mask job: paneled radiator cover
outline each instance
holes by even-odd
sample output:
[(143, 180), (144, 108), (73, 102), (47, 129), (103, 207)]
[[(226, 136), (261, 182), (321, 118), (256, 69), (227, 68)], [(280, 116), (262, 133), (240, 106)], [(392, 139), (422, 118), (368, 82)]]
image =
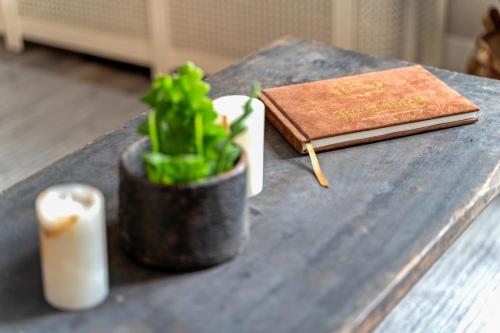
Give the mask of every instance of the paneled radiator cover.
[(168, 71), (188, 59), (192, 60), (212, 72), (284, 35), (292, 35), (325, 42), (367, 53), (410, 60), (433, 65), (440, 65), (444, 24), (445, 0), (255, 0), (249, 1), (233, 0), (44, 0), (0, 0), (0, 32), (10, 35), (8, 47), (16, 49), (14, 40), (30, 40), (152, 67), (154, 71)]

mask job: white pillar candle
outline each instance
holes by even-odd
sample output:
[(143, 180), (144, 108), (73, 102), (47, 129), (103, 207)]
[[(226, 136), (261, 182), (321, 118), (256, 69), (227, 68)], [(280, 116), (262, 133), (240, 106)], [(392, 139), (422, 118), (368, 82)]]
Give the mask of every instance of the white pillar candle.
[(40, 230), (41, 261), (43, 277), (44, 293), (47, 302), (57, 308), (64, 310), (77, 310), (89, 308), (103, 301), (108, 293), (108, 279), (105, 210), (104, 198), (101, 192), (95, 188), (80, 184), (64, 184), (49, 188), (38, 195), (36, 202), (36, 209)]
[[(236, 142), (247, 151), (249, 163), (248, 167), (247, 196), (253, 196), (261, 192), (263, 187), (263, 160), (265, 109), (264, 104), (259, 100), (254, 98), (252, 101), (253, 112), (245, 121), (247, 131), (236, 138)], [(243, 107), (248, 100), (250, 97), (242, 95), (231, 95), (218, 98), (213, 101), (214, 107), (218, 114), (226, 116), (230, 124), (244, 113)]]

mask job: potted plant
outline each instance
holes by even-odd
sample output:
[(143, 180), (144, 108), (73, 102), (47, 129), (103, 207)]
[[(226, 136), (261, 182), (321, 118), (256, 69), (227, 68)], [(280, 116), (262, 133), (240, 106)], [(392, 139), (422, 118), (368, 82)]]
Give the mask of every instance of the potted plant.
[[(246, 185), (247, 157), (245, 151), (234, 143), (234, 138), (246, 130), (244, 120), (252, 111), (250, 100), (244, 107), (244, 113), (229, 126), (225, 126), (219, 122), (211, 100), (207, 97), (210, 87), (203, 79), (203, 71), (191, 63), (185, 63), (174, 75), (163, 75), (156, 78), (149, 93), (141, 99), (151, 108), (145, 120), (137, 130), (147, 136), (128, 147), (120, 157), (119, 221), (121, 238), (126, 251), (141, 263), (176, 270), (189, 270), (203, 268), (229, 260), (241, 251), (249, 235), (249, 227), (246, 212)], [(252, 97), (258, 95), (258, 88), (254, 86)]]

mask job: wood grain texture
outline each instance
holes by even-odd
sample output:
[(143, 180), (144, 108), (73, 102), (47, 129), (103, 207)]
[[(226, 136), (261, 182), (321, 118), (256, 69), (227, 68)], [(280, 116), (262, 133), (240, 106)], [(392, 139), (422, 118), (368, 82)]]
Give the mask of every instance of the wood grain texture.
[[(35, 332), (135, 332), (266, 332), (366, 332), (377, 324), (436, 259), (499, 191), (500, 127), (499, 82), (431, 69), (435, 74), (481, 107), (478, 124), (319, 154), (323, 169), (335, 185), (328, 190), (319, 187), (310, 171), (307, 157), (299, 156), (271, 126), (266, 127), (264, 192), (250, 201), (252, 238), (246, 251), (236, 260), (213, 269), (188, 274), (176, 275), (146, 270), (125, 257), (116, 241), (116, 162), (118, 153), (137, 138), (135, 131), (137, 120), (84, 148), (4, 192), (0, 197), (0, 220), (4, 231), (0, 236), (0, 249), (6, 249), (0, 260), (0, 330)], [(37, 192), (52, 184), (70, 180), (86, 182), (103, 190), (107, 199), (109, 245), (112, 294), (108, 301), (94, 310), (76, 313), (58, 313), (46, 305), (42, 298), (39, 266), (36, 228), (32, 204)], [(297, 40), (287, 40), (248, 58), (211, 78), (214, 97), (234, 93), (247, 93), (251, 82), (257, 79), (266, 87), (313, 80), (406, 65), (402, 62), (367, 56)]]
[(497, 197), (479, 216), (476, 220), (467, 230), (426, 274), (377, 328), (373, 333), (401, 332), (426, 333), (500, 333), (500, 319), (498, 315), (500, 304), (500, 197)]

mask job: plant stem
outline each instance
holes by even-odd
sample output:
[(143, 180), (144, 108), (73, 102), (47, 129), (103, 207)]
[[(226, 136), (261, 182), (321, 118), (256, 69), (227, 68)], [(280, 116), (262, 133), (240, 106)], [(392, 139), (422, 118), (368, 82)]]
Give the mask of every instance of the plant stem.
[(203, 132), (203, 122), (202, 115), (200, 114), (196, 114), (194, 120), (195, 143), (197, 153), (200, 157), (204, 155), (203, 138), (204, 133)]
[(151, 110), (148, 114), (148, 127), (151, 144), (151, 148), (153, 152), (159, 152), (160, 149), (156, 122), (156, 112), (155, 110)]

